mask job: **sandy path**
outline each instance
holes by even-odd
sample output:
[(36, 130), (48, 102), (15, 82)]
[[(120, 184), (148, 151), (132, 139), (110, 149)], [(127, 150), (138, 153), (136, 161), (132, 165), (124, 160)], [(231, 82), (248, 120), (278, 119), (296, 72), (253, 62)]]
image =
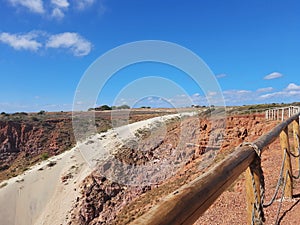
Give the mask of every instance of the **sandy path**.
[[(140, 128), (148, 127), (155, 122), (162, 122), (177, 116), (190, 116), (194, 113), (184, 113), (164, 116), (150, 119), (114, 129), (105, 133), (94, 135), (84, 142), (78, 145), (74, 148), (57, 156), (51, 158), (39, 164), (32, 167), (31, 169), (20, 175), (3, 182), (8, 184), (4, 187), (0, 188), (0, 225), (29, 225), (33, 224), (40, 225), (66, 224), (68, 212), (79, 194), (79, 185), (84, 178), (91, 173), (91, 168), (86, 162), (91, 162), (95, 159), (103, 158), (112, 148), (109, 146), (116, 146), (119, 141), (132, 137), (134, 131)], [(61, 182), (61, 177), (68, 174), (71, 175), (65, 182)], [(49, 161), (57, 163), (54, 166), (48, 167)], [(88, 150), (88, 154), (84, 153), (83, 157), (79, 149), (83, 152)], [(88, 142), (96, 143), (90, 146)], [(103, 149), (107, 147), (108, 151), (103, 151)], [(99, 154), (99, 145), (101, 149)]]

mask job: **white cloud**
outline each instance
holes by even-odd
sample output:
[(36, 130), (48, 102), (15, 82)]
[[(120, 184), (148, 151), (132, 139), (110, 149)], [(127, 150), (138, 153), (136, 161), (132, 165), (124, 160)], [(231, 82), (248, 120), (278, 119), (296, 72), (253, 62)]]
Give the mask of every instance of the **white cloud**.
[[(292, 90), (294, 91), (289, 91), (289, 95), (292, 96), (298, 96), (299, 98), (300, 94), (300, 90), (295, 91), (297, 90)], [(299, 102), (299, 99), (298, 100)]]
[(43, 45), (36, 40), (37, 36), (35, 33), (21, 34), (13, 34), (5, 33), (5, 32), (0, 34), (0, 41), (11, 46), (12, 47), (17, 50), (27, 50), (36, 51), (41, 47)]
[(4, 32), (0, 34), (0, 42), (1, 42), (10, 46), (16, 50), (24, 50), (37, 51), (43, 48), (63, 48), (68, 49), (76, 56), (84, 56), (89, 54), (92, 48), (92, 44), (77, 33), (66, 32), (61, 34), (51, 35), (46, 32), (40, 31), (34, 31), (24, 34), (12, 34)]
[(280, 73), (278, 72), (274, 72), (264, 77), (265, 80), (275, 79), (284, 76)]
[(259, 98), (266, 99), (274, 98), (283, 97), (286, 95), (286, 92), (281, 91), (279, 92), (270, 93), (259, 96)]
[(56, 6), (60, 8), (68, 8), (70, 4), (69, 3), (67, 0), (51, 0), (51, 3)]
[(95, 3), (95, 0), (78, 0), (76, 1), (77, 7), (79, 10), (83, 10), (91, 6)]
[(286, 88), (285, 90), (290, 91), (300, 90), (300, 86), (295, 84), (296, 83), (290, 83)]
[(55, 7), (52, 11), (51, 17), (59, 20), (63, 18), (64, 18), (65, 15), (64, 10), (65, 12), (68, 8), (70, 4), (69, 3), (67, 0), (51, 0), (51, 2)]
[(248, 90), (225, 90), (227, 91), (223, 91), (223, 94), (226, 104), (231, 105), (241, 104), (245, 104), (248, 102), (252, 101), (256, 97), (256, 93)]
[(237, 93), (240, 94), (248, 94), (252, 92), (248, 90), (247, 90), (238, 90)]
[(264, 88), (261, 88), (256, 90), (256, 92), (262, 93), (265, 92), (270, 92), (274, 90), (274, 88), (272, 87), (268, 87)]
[(208, 91), (208, 96), (213, 96), (217, 95), (217, 92), (213, 91)]
[(59, 34), (50, 36), (49, 40), (47, 41), (46, 46), (48, 48), (65, 48), (70, 49), (75, 56), (84, 56), (89, 54), (93, 45), (90, 42), (86, 40), (78, 34), (76, 33), (66, 32)]
[(43, 14), (45, 11), (42, 0), (7, 0), (15, 7), (22, 6), (26, 8), (35, 13)]
[(145, 98), (142, 105), (149, 105), (153, 107), (171, 107), (169, 106), (178, 107), (183, 107), (193, 105), (223, 105), (224, 101), (226, 106), (235, 105), (254, 104), (258, 104), (270, 102), (289, 102), (300, 101), (300, 85), (292, 83), (285, 88), (283, 90), (271, 93), (266, 93), (269, 92), (274, 91), (274, 88), (272, 87), (261, 88), (254, 91), (248, 90), (226, 90), (221, 93), (213, 92), (207, 92), (207, 96), (197, 93), (195, 93), (189, 96), (180, 94), (170, 97), (166, 98), (164, 103), (162, 103), (153, 97)]
[(61, 19), (65, 16), (64, 12), (60, 9), (58, 8), (54, 8), (56, 9), (53, 9), (51, 16), (52, 17), (57, 19)]
[(290, 83), (286, 88), (281, 91), (277, 92), (273, 92), (273, 93), (266, 94), (259, 96), (259, 98), (264, 99), (275, 99), (273, 100), (282, 99), (290, 102), (295, 101), (299, 101), (300, 91), (300, 86), (294, 83)]
[(216, 78), (223, 78), (227, 76), (226, 74), (220, 74), (216, 75)]
[(25, 8), (31, 12), (40, 14), (44, 16), (44, 18), (48, 18), (61, 19), (66, 15), (68, 10), (83, 11), (92, 7), (93, 5), (93, 9), (98, 15), (102, 15), (108, 10), (104, 4), (104, 0), (50, 0), (44, 1), (46, 0), (4, 0), (17, 9), (21, 8)]

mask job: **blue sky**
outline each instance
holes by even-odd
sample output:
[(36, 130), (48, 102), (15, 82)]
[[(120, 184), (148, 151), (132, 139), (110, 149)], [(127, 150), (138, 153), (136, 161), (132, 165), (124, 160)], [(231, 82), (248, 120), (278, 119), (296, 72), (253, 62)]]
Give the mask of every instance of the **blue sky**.
[[(0, 101), (0, 111), (10, 112), (19, 111), (34, 111), (45, 110), (50, 111), (71, 110), (77, 85), (86, 70), (99, 56), (120, 45), (135, 41), (146, 40), (161, 40), (176, 43), (191, 50), (204, 60), (216, 76), (224, 95), (226, 105), (239, 105), (257, 103), (300, 101), (300, 84), (299, 75), (300, 49), (300, 2), (296, 0), (228, 0), (224, 1), (214, 0), (129, 0), (125, 1), (115, 0), (0, 0), (0, 70), (1, 78)], [(97, 104), (119, 104), (164, 106), (176, 103), (183, 106), (187, 103), (181, 98), (186, 94), (197, 104), (206, 104), (207, 97), (188, 76), (176, 68), (156, 63), (143, 63), (125, 68), (114, 75), (100, 93)], [(160, 76), (172, 81), (185, 90), (184, 94), (174, 91), (171, 86), (165, 88), (166, 93), (161, 97), (145, 95), (143, 99), (134, 94), (143, 91), (143, 83), (116, 101), (116, 96), (131, 82), (145, 76)], [(156, 86), (150, 82), (146, 85)]]

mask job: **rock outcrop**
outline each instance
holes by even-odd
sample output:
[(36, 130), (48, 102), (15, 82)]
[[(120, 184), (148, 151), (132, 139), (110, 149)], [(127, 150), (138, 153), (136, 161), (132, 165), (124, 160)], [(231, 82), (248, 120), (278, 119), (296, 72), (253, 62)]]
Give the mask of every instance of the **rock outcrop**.
[(72, 147), (75, 142), (72, 130), (71, 119), (65, 118), (59, 119), (48, 119), (37, 121), (23, 120), (19, 121), (7, 120), (0, 121), (0, 179), (6, 179), (4, 173), (6, 172), (6, 176), (14, 176), (17, 172), (17, 170), (24, 170), (35, 161), (41, 159), (36, 157), (38, 156), (45, 159), (53, 155), (56, 155)]
[[(150, 136), (145, 132), (140, 131), (141, 140), (131, 145), (121, 147), (115, 157), (122, 162), (124, 167), (118, 170), (126, 170), (125, 166), (132, 165), (142, 165), (151, 162), (161, 161), (167, 159), (175, 165), (179, 164), (180, 166), (173, 175), (170, 170), (171, 176), (159, 180), (155, 183), (148, 185), (143, 184), (142, 180), (139, 186), (120, 184), (116, 182), (110, 181), (103, 175), (103, 166), (105, 169), (113, 167), (113, 165), (104, 165), (86, 178), (82, 186), (81, 195), (74, 206), (69, 224), (126, 224), (146, 211), (159, 201), (161, 197), (175, 190), (185, 183), (189, 182), (203, 172), (199, 168), (207, 168), (208, 164), (204, 167), (203, 166), (208, 160), (213, 163), (214, 153), (223, 154), (230, 152), (241, 143), (245, 141), (251, 141), (269, 130), (273, 127), (275, 122), (265, 122), (263, 115), (244, 115), (242, 116), (230, 116), (225, 119), (217, 119), (211, 122), (209, 119), (187, 118), (183, 122), (177, 121), (169, 124), (167, 131), (164, 135), (159, 135), (159, 132), (150, 139), (144, 138)], [(155, 163), (152, 168), (156, 168)], [(136, 177), (133, 179), (140, 179)]]

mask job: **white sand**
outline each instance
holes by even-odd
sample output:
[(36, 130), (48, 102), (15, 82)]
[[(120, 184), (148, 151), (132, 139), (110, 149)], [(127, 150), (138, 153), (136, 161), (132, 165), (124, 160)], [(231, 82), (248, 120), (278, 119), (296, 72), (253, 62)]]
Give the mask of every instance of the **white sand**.
[[(20, 175), (3, 182), (8, 184), (4, 187), (0, 188), (0, 225), (28, 225), (32, 224), (41, 225), (55, 225), (66, 224), (69, 212), (79, 193), (79, 185), (86, 176), (90, 174), (92, 170), (87, 161), (91, 164), (92, 161), (106, 156), (109, 152), (104, 151), (99, 154), (99, 148), (94, 148), (87, 143), (90, 141), (105, 148), (111, 146), (116, 146), (120, 139), (125, 140), (132, 137), (137, 129), (148, 127), (155, 122), (159, 121), (161, 122), (179, 115), (177, 114), (149, 119), (111, 130), (105, 133), (94, 135), (84, 142), (72, 149), (32, 167), (31, 169)], [(73, 177), (66, 182), (62, 184), (61, 177), (67, 173), (71, 173)], [(46, 165), (51, 161), (58, 163), (51, 168)], [(190, 112), (188, 113), (182, 113), (178, 116), (188, 115), (189, 116), (194, 114)], [(78, 149), (79, 148), (83, 152), (83, 156)], [(38, 169), (43, 168), (43, 170)]]
[[(18, 225), (26, 225), (33, 224), (37, 221), (35, 224), (59, 224), (63, 221), (58, 221), (58, 223), (52, 223), (54, 218), (59, 217), (60, 220), (67, 214), (67, 209), (71, 209), (71, 200), (64, 201), (65, 198), (76, 195), (75, 191), (72, 191), (79, 182), (79, 180), (88, 175), (90, 171), (78, 150), (73, 149), (43, 162), (39, 165), (34, 166), (33, 168), (21, 175), (4, 182), (6, 186), (0, 189), (0, 224), (7, 225), (13, 224)], [(61, 176), (70, 170), (73, 165), (77, 168), (76, 176), (70, 184), (66, 185), (61, 182)], [(47, 213), (44, 213), (44, 209), (48, 208), (51, 207), (52, 209), (50, 213), (56, 216), (51, 216), (50, 223), (42, 223), (47, 221)], [(48, 167), (47, 164), (51, 161), (58, 163), (52, 167)], [(54, 201), (58, 201), (56, 205)], [(76, 180), (78, 183), (74, 184)], [(43, 168), (43, 170), (38, 169)], [(53, 208), (53, 203), (55, 204)]]

